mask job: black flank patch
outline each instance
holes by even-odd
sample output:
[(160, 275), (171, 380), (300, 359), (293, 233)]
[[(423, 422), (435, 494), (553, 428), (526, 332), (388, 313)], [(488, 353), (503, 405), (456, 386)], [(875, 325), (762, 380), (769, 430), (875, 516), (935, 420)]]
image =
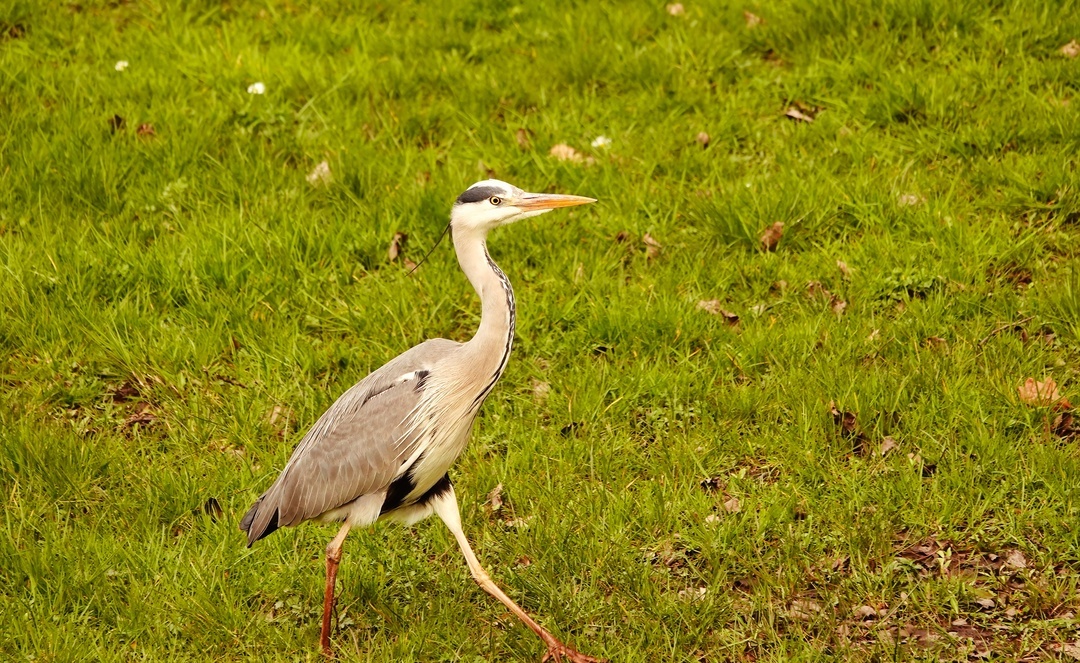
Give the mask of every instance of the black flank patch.
[(423, 461), (424, 456), (421, 454), (414, 463), (412, 467), (392, 482), (388, 488), (385, 500), (381, 507), (380, 516), (386, 513), (403, 506), (405, 499), (415, 488), (415, 484), (412, 474), (412, 468), (416, 466)]

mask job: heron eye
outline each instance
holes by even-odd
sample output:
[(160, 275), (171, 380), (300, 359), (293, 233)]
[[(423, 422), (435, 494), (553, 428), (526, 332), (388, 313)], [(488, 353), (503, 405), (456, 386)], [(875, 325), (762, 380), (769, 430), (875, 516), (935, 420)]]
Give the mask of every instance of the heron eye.
[(490, 203), (495, 206), (499, 206), (500, 205), (502, 201), (499, 197), (495, 196), (492, 196), (489, 200)]

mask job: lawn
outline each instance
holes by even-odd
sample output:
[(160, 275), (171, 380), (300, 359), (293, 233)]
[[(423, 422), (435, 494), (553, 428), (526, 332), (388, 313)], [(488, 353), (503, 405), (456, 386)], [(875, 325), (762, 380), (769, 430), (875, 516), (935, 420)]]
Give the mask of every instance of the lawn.
[[(452, 200), (472, 182), (494, 176), (530, 190), (589, 195), (599, 203), (522, 222), (492, 234), (489, 249), (516, 287), (519, 327), (507, 373), (484, 405), (470, 446), (452, 471), (467, 532), (492, 577), (562, 639), (610, 661), (1032, 661), (1080, 659), (1080, 380), (1080, 33), (1077, 1), (786, 0), (740, 3), (505, 2), (139, 2), (0, 0), (0, 491), (6, 499), (0, 536), (0, 659), (20, 661), (316, 661), (327, 527), (308, 523), (246, 547), (237, 522), (272, 481), (307, 428), (342, 391), (393, 356), (428, 337), (467, 340), (479, 322), (479, 303), (445, 243), (411, 276), (408, 272), (441, 234)], [(433, 518), (410, 529), (380, 524), (345, 541), (335, 644), (343, 661), (538, 661), (542, 644), (471, 581), (451, 535)]]

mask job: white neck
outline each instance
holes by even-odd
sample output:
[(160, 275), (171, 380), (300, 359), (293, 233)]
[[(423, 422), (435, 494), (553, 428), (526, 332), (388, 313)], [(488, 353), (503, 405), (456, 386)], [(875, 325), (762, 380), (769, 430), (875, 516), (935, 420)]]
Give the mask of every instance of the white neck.
[(465, 345), (467, 355), (474, 364), (470, 368), (489, 375), (491, 384), (500, 377), (508, 359), (514, 333), (516, 313), (513, 291), (508, 279), (489, 256), (486, 247), (486, 232), (456, 229), (453, 233), (454, 245), (460, 267), (481, 299), (482, 307), (481, 321), (477, 332)]

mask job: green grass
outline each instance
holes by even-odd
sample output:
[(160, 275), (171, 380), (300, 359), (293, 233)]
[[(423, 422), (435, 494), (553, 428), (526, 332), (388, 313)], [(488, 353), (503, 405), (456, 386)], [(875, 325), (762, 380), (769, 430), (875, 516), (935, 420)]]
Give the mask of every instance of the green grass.
[[(6, 499), (0, 536), (0, 657), (12, 660), (315, 660), (327, 527), (305, 524), (246, 548), (236, 520), (274, 477), (305, 430), (342, 390), (397, 353), (433, 335), (465, 340), (478, 323), (479, 305), (445, 245), (411, 278), (385, 255), (394, 232), (409, 234), (405, 255), (416, 261), (441, 232), (452, 197), (489, 172), (525, 188), (595, 196), (600, 204), (524, 222), (493, 235), (490, 248), (516, 286), (520, 314), (515, 354), (454, 471), (467, 531), (492, 575), (545, 624), (584, 651), (616, 661), (809, 661), (960, 660), (988, 648), (996, 661), (1054, 659), (1057, 645), (1080, 639), (1080, 444), (1049, 408), (1023, 404), (1016, 391), (1026, 377), (1052, 377), (1080, 404), (1080, 63), (1058, 50), (1080, 34), (1077, 2), (783, 0), (773, 3), (688, 2), (681, 17), (657, 3), (312, 3), (52, 3), (0, 0), (0, 491)], [(346, 661), (537, 660), (540, 642), (471, 582), (451, 537), (435, 519), (409, 530), (381, 525), (349, 536), (339, 582), (342, 619), (334, 641)], [(548, 153), (555, 143), (571, 144), (594, 162), (559, 162)], [(786, 227), (776, 251), (762, 251), (758, 237), (776, 220)], [(309, 186), (304, 177), (324, 159), (335, 176), (330, 186)], [(697, 307), (710, 299), (741, 318), (736, 326)], [(858, 431), (843, 432), (829, 405), (856, 415)], [(497, 514), (483, 504), (498, 482), (509, 503)], [(855, 450), (876, 450), (887, 435), (899, 446), (885, 457)], [(852, 616), (863, 605), (881, 611), (875, 620)], [(815, 119), (809, 123), (784, 117), (792, 106)], [(1028, 568), (1001, 564), (1018, 550)], [(748, 29), (744, 9), (766, 20)], [(650, 258), (645, 233), (663, 246)]]

